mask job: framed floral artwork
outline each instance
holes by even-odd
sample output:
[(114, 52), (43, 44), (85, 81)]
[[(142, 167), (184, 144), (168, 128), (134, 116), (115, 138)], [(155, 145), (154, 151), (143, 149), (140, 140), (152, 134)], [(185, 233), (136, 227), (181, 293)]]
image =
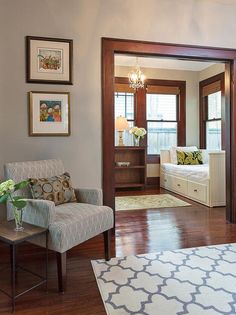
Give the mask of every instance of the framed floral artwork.
[(40, 83), (63, 84), (72, 84), (72, 74), (73, 52), (73, 41), (69, 39), (49, 38), (44, 37), (40, 37), (26, 36), (26, 81), (29, 83)]
[(50, 92), (36, 91), (38, 92), (31, 91), (29, 94), (29, 136), (70, 136), (70, 96), (69, 92)]

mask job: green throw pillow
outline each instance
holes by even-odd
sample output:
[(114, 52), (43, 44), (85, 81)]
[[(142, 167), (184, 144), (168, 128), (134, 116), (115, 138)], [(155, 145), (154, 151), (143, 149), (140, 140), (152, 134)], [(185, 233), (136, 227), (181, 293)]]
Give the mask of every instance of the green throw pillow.
[(203, 164), (203, 161), (202, 152), (200, 151), (187, 152), (183, 151), (176, 151), (177, 155), (177, 164), (180, 165), (196, 165)]
[(63, 174), (58, 176), (54, 176), (50, 178), (38, 178), (40, 179), (32, 178), (30, 180), (30, 187), (32, 195), (34, 199), (41, 199), (48, 200), (52, 201), (57, 205), (70, 202), (77, 202), (74, 189), (72, 188), (71, 181), (69, 173), (65, 173)]

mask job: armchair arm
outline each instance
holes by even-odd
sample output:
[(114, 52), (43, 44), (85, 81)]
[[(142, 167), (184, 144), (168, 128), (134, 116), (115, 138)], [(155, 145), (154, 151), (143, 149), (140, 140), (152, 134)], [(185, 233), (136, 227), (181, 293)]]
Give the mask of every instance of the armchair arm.
[(24, 210), (23, 215), (23, 221), (28, 223), (42, 227), (48, 228), (51, 222), (53, 221), (55, 212), (55, 206), (54, 202), (46, 200), (30, 199), (25, 199), (27, 200), (27, 204)]
[(77, 201), (83, 203), (87, 203), (95, 205), (102, 206), (103, 204), (103, 194), (101, 189), (75, 189), (75, 193), (76, 195)]

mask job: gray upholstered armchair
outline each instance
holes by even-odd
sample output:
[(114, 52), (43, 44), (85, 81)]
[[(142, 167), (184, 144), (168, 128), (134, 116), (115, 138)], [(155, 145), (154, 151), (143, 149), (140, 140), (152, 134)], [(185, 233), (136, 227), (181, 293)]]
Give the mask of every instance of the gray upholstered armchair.
[[(30, 190), (27, 188), (22, 191), (16, 192), (25, 196), (28, 200), (27, 206), (24, 212), (23, 220), (28, 223), (48, 228), (49, 230), (49, 249), (56, 251), (57, 257), (58, 279), (59, 291), (63, 292), (65, 290), (66, 276), (66, 252), (73, 247), (101, 233), (105, 234), (104, 235), (105, 257), (108, 261), (110, 257), (110, 231), (113, 227), (114, 222), (113, 217), (113, 209), (102, 205), (102, 191), (99, 189), (75, 189), (78, 202), (68, 203), (62, 204), (57, 206), (51, 201), (31, 199), (32, 197)], [(63, 164), (61, 160), (52, 159), (54, 160), (48, 160), (24, 162), (9, 163), (4, 166), (5, 176), (8, 180), (10, 178), (17, 182), (30, 178), (48, 178), (54, 176), (63, 174), (65, 172)], [(7, 206), (7, 216), (8, 220), (13, 218), (12, 210), (9, 203)], [(45, 246), (45, 241), (39, 237), (35, 242), (38, 246)]]

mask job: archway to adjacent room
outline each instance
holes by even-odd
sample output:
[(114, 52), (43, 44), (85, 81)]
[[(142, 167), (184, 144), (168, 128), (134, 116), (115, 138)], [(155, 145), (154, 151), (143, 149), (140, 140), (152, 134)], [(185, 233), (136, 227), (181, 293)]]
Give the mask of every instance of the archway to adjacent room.
[(106, 38), (102, 38), (102, 97), (103, 119), (103, 183), (104, 203), (114, 209), (115, 194), (114, 171), (114, 76), (114, 58), (116, 53), (123, 54), (129, 54), (141, 56), (154, 56), (183, 59), (186, 60), (212, 61), (219, 61), (225, 63), (225, 103), (226, 111), (224, 121), (226, 127), (226, 163), (227, 167), (226, 172), (226, 198), (227, 208), (226, 215), (228, 221), (236, 223), (236, 198), (235, 194), (236, 172), (236, 163), (234, 138), (236, 134), (236, 100), (234, 96), (236, 92), (235, 87), (233, 83), (236, 78), (236, 50), (207, 47), (169, 44), (127, 40)]

